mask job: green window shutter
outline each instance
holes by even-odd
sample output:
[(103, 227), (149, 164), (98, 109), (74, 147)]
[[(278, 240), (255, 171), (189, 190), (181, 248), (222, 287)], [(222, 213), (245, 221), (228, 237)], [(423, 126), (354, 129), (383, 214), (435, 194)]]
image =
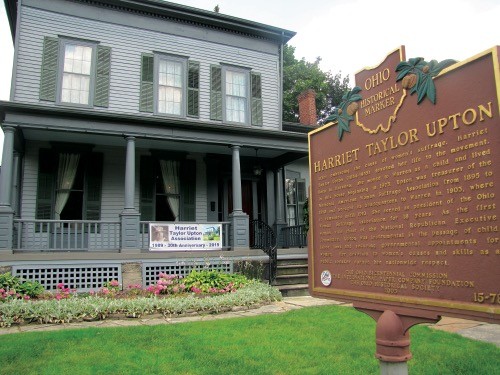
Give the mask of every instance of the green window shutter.
[(89, 155), (86, 168), (86, 181), (85, 192), (86, 196), (85, 213), (85, 219), (98, 221), (101, 217), (101, 208), (102, 186), (103, 154), (99, 153), (93, 153)]
[(263, 123), (262, 95), (261, 82), (261, 75), (257, 73), (251, 73), (251, 89), (252, 93), (251, 102), (251, 121), (252, 125), (262, 125)]
[(188, 116), (199, 117), (199, 77), (200, 63), (193, 61), (189, 61), (188, 66), (188, 91), (187, 114)]
[(210, 120), (222, 120), (222, 70), (220, 66), (211, 66), (211, 80), (210, 103)]
[(151, 54), (142, 54), (141, 61), (141, 71), (140, 94), (140, 98), (139, 111), (144, 112), (153, 112), (154, 104), (154, 56)]
[(184, 160), (181, 164), (181, 210), (181, 221), (196, 221), (196, 160)]
[(46, 37), (45, 36), (43, 46), (43, 51), (40, 82), (40, 89), (39, 96), (40, 100), (52, 101), (56, 101), (56, 91), (58, 67), (59, 43), (58, 38)]
[(155, 176), (152, 157), (148, 156), (141, 156), (140, 163), (140, 207), (141, 221), (151, 221), (155, 220), (154, 213), (154, 176)]
[(94, 105), (100, 107), (109, 107), (109, 98), (110, 76), (111, 54), (111, 49), (112, 48), (98, 45), (97, 48), (97, 60), (96, 79), (95, 86)]

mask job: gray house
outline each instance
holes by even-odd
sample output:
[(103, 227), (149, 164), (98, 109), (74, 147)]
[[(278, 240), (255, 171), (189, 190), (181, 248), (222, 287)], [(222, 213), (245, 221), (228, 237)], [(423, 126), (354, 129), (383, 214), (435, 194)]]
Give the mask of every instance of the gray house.
[[(299, 217), (306, 191), (304, 181), (308, 127), (281, 123), (282, 46), (296, 33), (290, 31), (242, 19), (158, 0), (4, 0), (15, 46), (15, 55), (10, 102), (0, 102), (0, 123), (5, 134), (0, 189), (0, 270), (41, 282), (49, 290), (61, 282), (81, 290), (96, 289), (108, 280), (117, 279), (125, 285), (139, 281), (145, 286), (154, 281), (159, 272), (184, 273), (201, 264), (229, 272), (239, 259), (254, 259), (275, 264), (276, 248), (305, 245)], [(150, 225), (169, 223), (207, 225), (222, 233), (217, 252), (186, 248), (182, 251), (151, 251)]]

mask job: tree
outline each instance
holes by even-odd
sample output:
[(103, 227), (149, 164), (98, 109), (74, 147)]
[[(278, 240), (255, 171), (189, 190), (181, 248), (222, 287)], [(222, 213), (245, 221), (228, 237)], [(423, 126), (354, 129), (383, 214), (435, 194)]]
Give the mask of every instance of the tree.
[(305, 61), (305, 57), (300, 60), (295, 59), (295, 47), (285, 44), (283, 52), (283, 120), (290, 122), (299, 122), (299, 110), (297, 98), (299, 94), (308, 89), (312, 89), (316, 91), (316, 103), (318, 122), (322, 123), (340, 101), (345, 91), (349, 90), (349, 77), (342, 77), (340, 73), (333, 75), (330, 71), (324, 72), (319, 67), (322, 58), (318, 57), (313, 63)]

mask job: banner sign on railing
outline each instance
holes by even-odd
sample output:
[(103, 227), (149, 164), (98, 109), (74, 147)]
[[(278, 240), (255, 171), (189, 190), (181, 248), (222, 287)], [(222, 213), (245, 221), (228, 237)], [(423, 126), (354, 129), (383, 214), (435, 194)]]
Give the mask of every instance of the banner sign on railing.
[(149, 223), (149, 247), (150, 251), (193, 251), (222, 250), (222, 224), (194, 224), (190, 223), (186, 224), (176, 223)]

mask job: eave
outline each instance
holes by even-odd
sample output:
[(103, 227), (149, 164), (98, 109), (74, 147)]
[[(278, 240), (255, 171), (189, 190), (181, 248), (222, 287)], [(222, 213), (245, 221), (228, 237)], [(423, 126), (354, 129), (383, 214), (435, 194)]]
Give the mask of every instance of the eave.
[[(71, 0), (77, 2), (88, 3), (93, 6), (98, 6), (147, 15), (166, 18), (181, 22), (189, 23), (201, 26), (220, 29), (224, 31), (233, 32), (250, 36), (271, 40), (277, 43), (287, 43), (296, 33), (292, 31), (268, 25), (214, 12), (160, 0)], [(16, 25), (17, 13), (17, 0), (4, 0), (5, 6), (11, 29), (11, 32), (14, 38)]]

